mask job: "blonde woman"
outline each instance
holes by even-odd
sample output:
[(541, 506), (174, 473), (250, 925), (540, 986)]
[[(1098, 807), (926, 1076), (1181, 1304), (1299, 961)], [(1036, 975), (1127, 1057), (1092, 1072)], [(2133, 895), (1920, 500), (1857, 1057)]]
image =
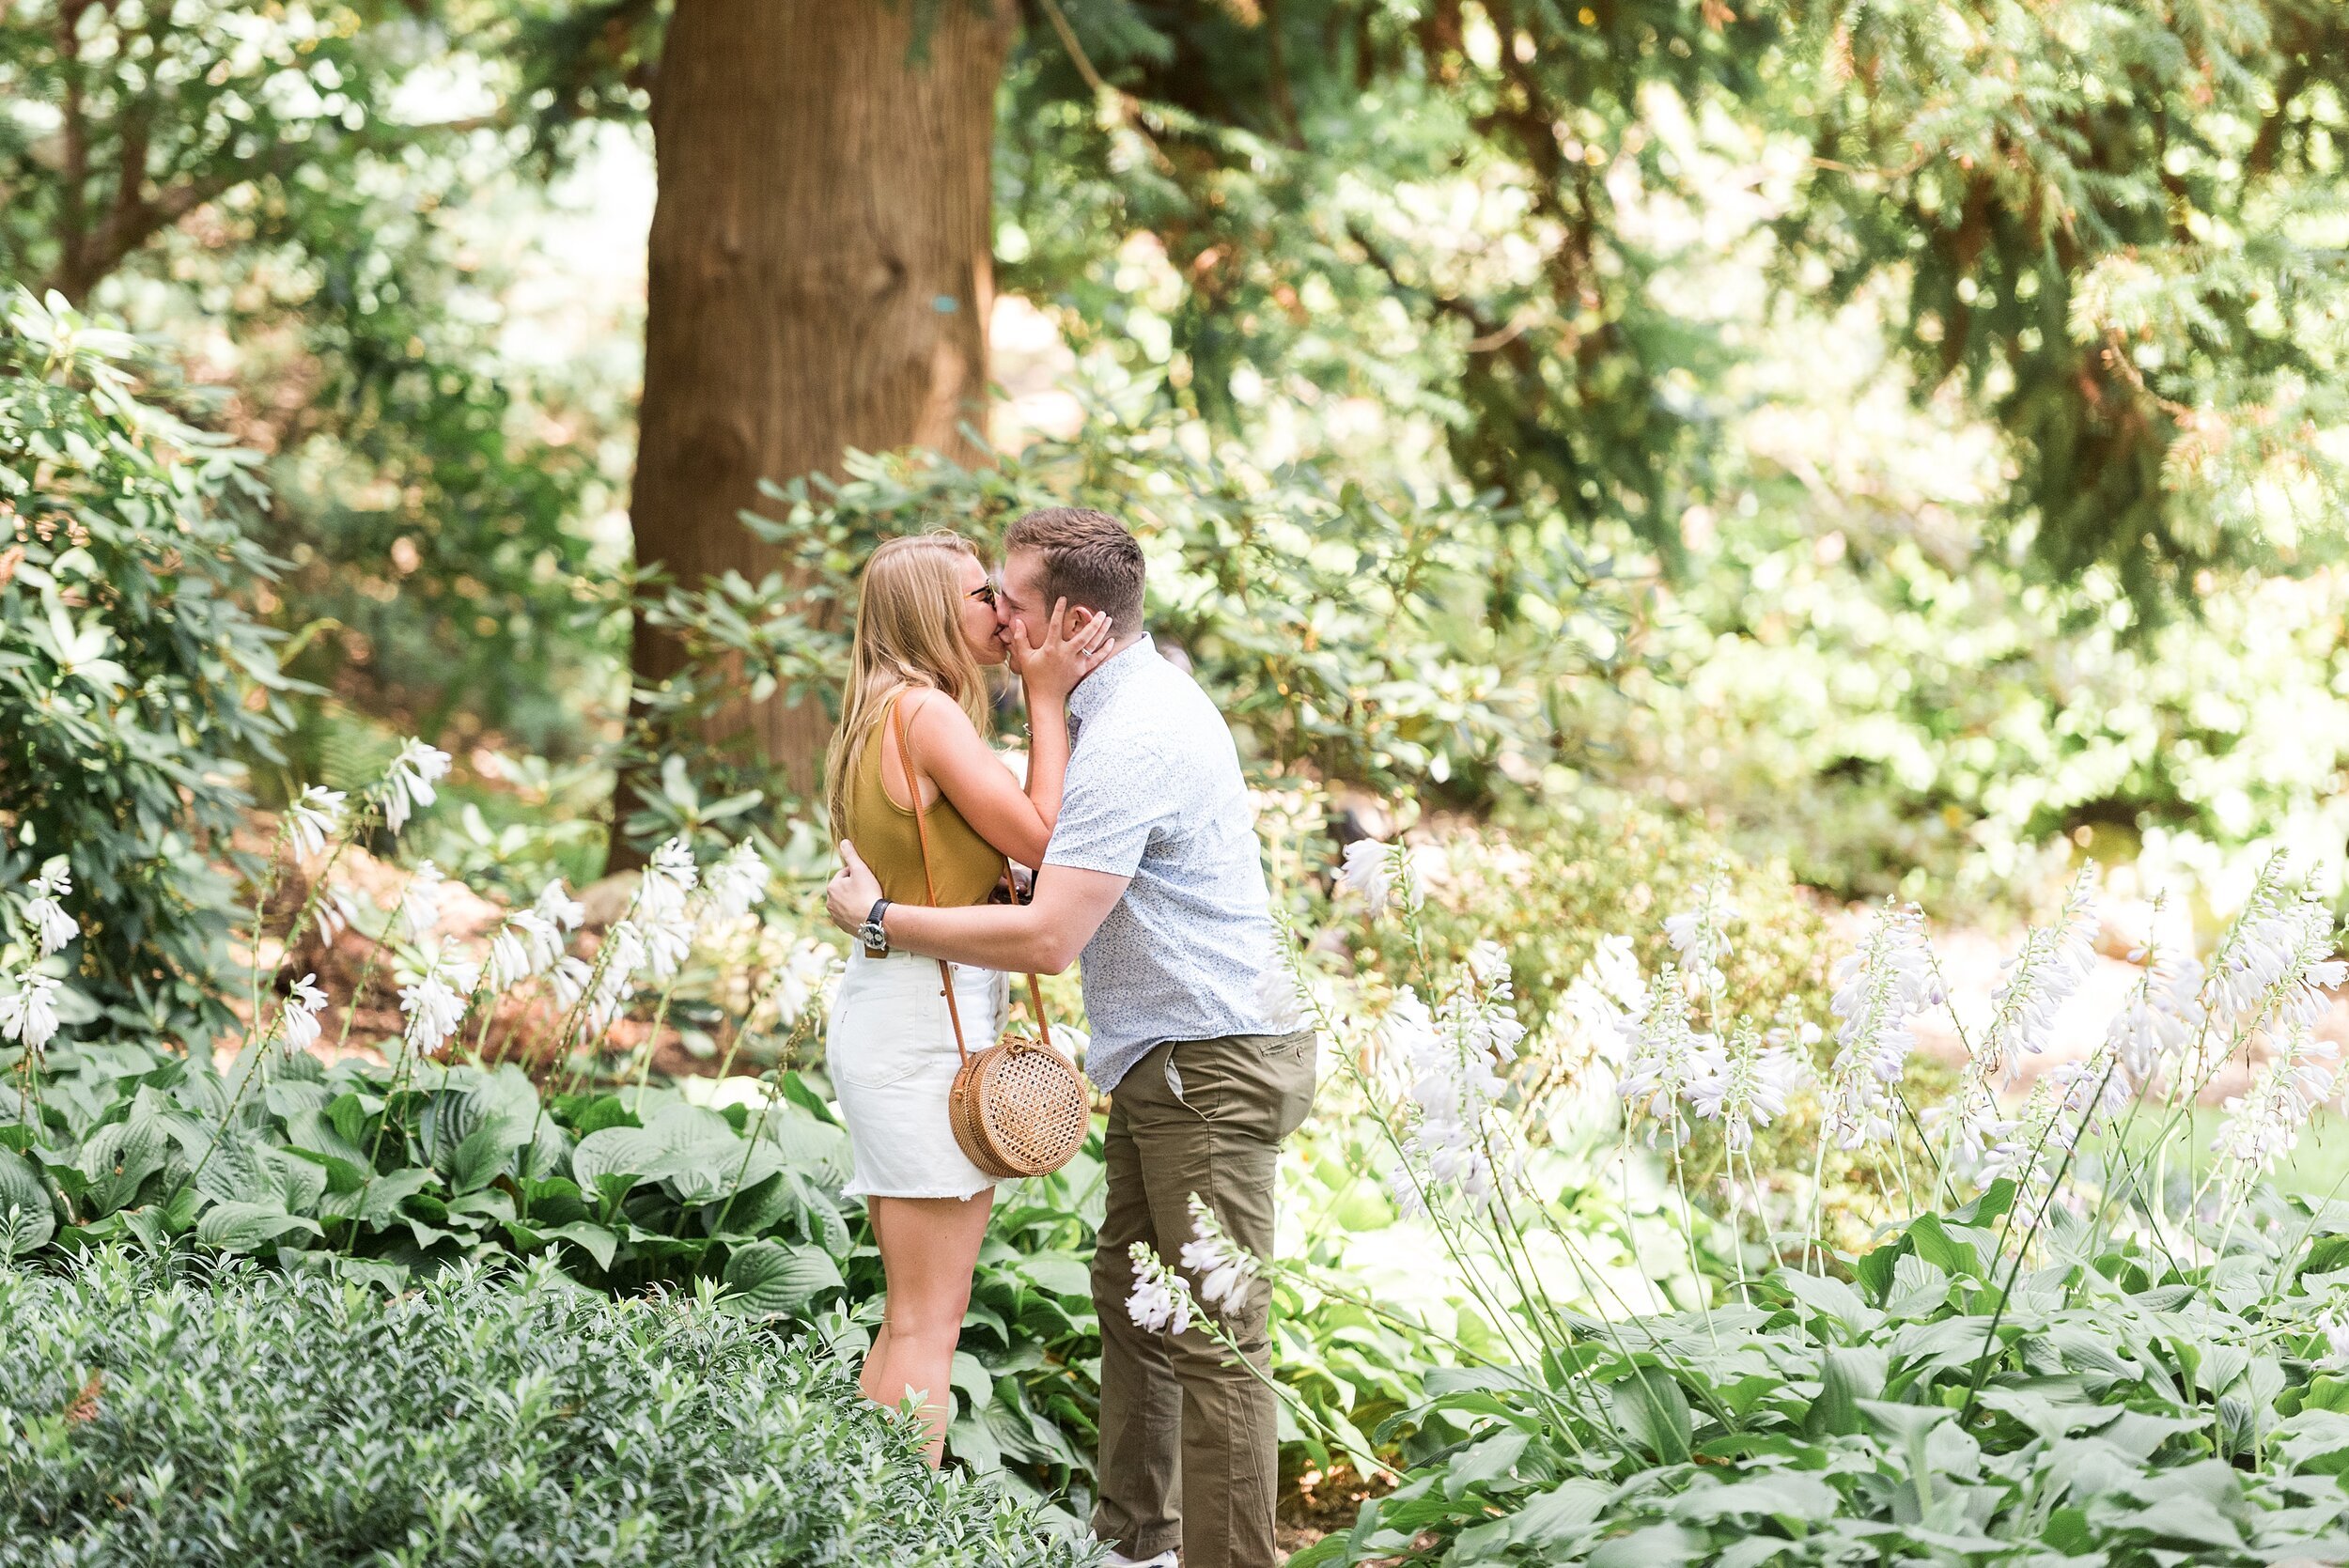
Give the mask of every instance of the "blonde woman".
[[(1037, 866), (1056, 821), (1069, 750), (1066, 698), (1113, 643), (1107, 618), (1058, 605), (1040, 629), (999, 612), (997, 593), (971, 543), (948, 532), (884, 542), (864, 568), (840, 727), (828, 755), (826, 784), (832, 823), (879, 877), (882, 897), (868, 919), (873, 936), (886, 903), (979, 905), (992, 896), (1006, 860)], [(829, 1023), (827, 1065), (852, 1139), (853, 1177), (846, 1192), (864, 1199), (886, 1274), (886, 1314), (859, 1379), (864, 1396), (893, 1406), (910, 1392), (931, 1429), (928, 1458), (936, 1466), (951, 1405), (950, 1369), (991, 1203), (992, 1182), (962, 1155), (948, 1123), (948, 1093), (959, 1061), (938, 962), (887, 947), (885, 938), (853, 946)], [(1024, 788), (985, 739), (990, 715), (984, 667), (1009, 662), (1024, 685), (1031, 740)], [(991, 1044), (1003, 1022), (1007, 977), (994, 970), (954, 965), (955, 1003), (970, 1048)], [(920, 832), (929, 841), (926, 878)]]

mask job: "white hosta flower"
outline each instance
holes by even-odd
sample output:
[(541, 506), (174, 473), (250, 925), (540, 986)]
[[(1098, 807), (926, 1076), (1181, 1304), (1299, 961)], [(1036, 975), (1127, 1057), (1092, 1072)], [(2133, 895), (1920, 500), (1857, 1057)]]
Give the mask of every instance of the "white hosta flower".
[(594, 976), (588, 962), (579, 956), (568, 955), (561, 958), (550, 972), (551, 982), (559, 1004), (568, 1009), (577, 1004)]
[(584, 905), (568, 895), (562, 878), (557, 877), (550, 880), (542, 889), (533, 908), (557, 930), (566, 934), (576, 931), (583, 922), (586, 912)]
[(2240, 1041), (2264, 1026), (2302, 1027), (2315, 1024), (2329, 1004), (2328, 991), (2341, 986), (2349, 968), (2333, 956), (2335, 927), (2329, 910), (2310, 896), (2288, 897), (2265, 885), (2265, 877), (2220, 953), (2212, 974), (2212, 1016), (2231, 1043)]
[(752, 844), (746, 841), (732, 847), (726, 855), (710, 867), (705, 884), (708, 923), (719, 927), (738, 923), (764, 899), (770, 877), (770, 869)]
[(1506, 1088), (1498, 1067), (1514, 1060), (1525, 1032), (1511, 1004), (1511, 986), (1504, 962), (1487, 969), (1493, 979), (1482, 987), (1472, 983), (1457, 989), (1433, 1016), (1408, 986), (1397, 995), (1381, 1028), (1389, 1051), (1405, 1079), (1418, 1111), (1416, 1137), (1428, 1177), (1439, 1187), (1456, 1187), (1474, 1203), (1487, 1203), (1494, 1193), (1485, 1117)]
[(2092, 969), (2097, 915), (2090, 875), (2085, 872), (2075, 881), (2057, 924), (2028, 931), (2021, 950), (2005, 966), (2007, 977), (1993, 996), (1994, 1014), (1976, 1049), (1974, 1073), (1984, 1085), (1993, 1079), (2011, 1085), (2018, 1075), (2023, 1056), (2044, 1052), (2057, 1014)]
[(331, 943), (344, 931), (356, 925), (360, 912), (357, 901), (348, 890), (336, 884), (329, 883), (321, 891), (318, 906), (318, 916), (323, 936)]
[(1688, 1020), (1687, 993), (1675, 966), (1667, 963), (1652, 982), (1616, 1090), (1626, 1106), (1626, 1129), (1643, 1119), (1649, 1122), (1649, 1143), (1652, 1148), (1659, 1138), (1677, 1145), (1687, 1129), (1679, 1110), (1683, 1097), (1699, 1074), (1703, 1053), (1713, 1046), (1712, 1036), (1695, 1032)]
[(1785, 1111), (1789, 1096), (1807, 1075), (1807, 1068), (1784, 1046), (1768, 1044), (1750, 1022), (1741, 1022), (1726, 1048), (1710, 1048), (1698, 1054), (1696, 1074), (1685, 1094), (1700, 1118), (1720, 1121), (1726, 1144), (1734, 1152), (1750, 1148), (1753, 1126), (1765, 1126)]
[(2144, 965), (2144, 973), (2108, 1025), (2107, 1044), (2134, 1088), (2149, 1089), (2165, 1068), (2181, 1063), (2204, 1026), (2205, 1011), (2201, 999), (2204, 970), (2192, 956), (2177, 955), (2151, 943), (2130, 954), (2131, 961)]
[(609, 1031), (626, 1001), (634, 994), (633, 973), (646, 962), (646, 936), (631, 920), (622, 920), (610, 930), (598, 955), (591, 986), (586, 989), (582, 1025), (583, 1038), (599, 1038)]
[(1918, 1012), (1943, 1000), (1923, 939), (1922, 916), (1914, 907), (1899, 908), (1889, 903), (1876, 914), (1859, 950), (1836, 965), (1830, 1011), (1838, 1020), (1837, 1046), (1825, 1093), (1824, 1122), (1826, 1133), (1847, 1152), (1890, 1137), (1894, 1129), (1893, 1094), (1916, 1042), (1909, 1021)]
[(321, 1030), (318, 1016), (328, 1004), (328, 995), (317, 983), (316, 973), (308, 973), (296, 982), (288, 1000), (281, 1005), (280, 1032), (288, 1048), (294, 1051), (306, 1051), (319, 1040)]
[(1195, 1192), (1189, 1197), (1188, 1204), (1193, 1222), (1194, 1237), (1181, 1248), (1181, 1265), (1199, 1278), (1198, 1299), (1208, 1309), (1229, 1313), (1244, 1306), (1250, 1284), (1260, 1275), (1259, 1260), (1225, 1236), (1214, 1213)]
[(692, 948), (693, 922), (688, 910), (688, 899), (699, 877), (690, 848), (682, 837), (674, 837), (657, 848), (642, 876), (631, 919), (643, 939), (640, 962), (648, 963), (653, 979), (665, 983), (676, 975)]
[(54, 1002), (62, 984), (53, 977), (32, 973), (19, 975), (14, 991), (0, 997), (0, 1037), (18, 1042), (32, 1051), (40, 1051), (54, 1035), (61, 1024)]
[(423, 970), (408, 975), (399, 992), (401, 1012), (407, 1016), (405, 1036), (410, 1048), (427, 1056), (438, 1050), (457, 1030), (467, 1009), (467, 999), (478, 983), (478, 969), (447, 947), (437, 944), (425, 952)]
[(78, 923), (63, 908), (60, 900), (71, 891), (70, 863), (61, 856), (51, 861), (46, 870), (26, 885), (31, 897), (24, 908), (24, 916), (34, 931), (36, 943), (42, 957), (61, 951), (79, 936)]
[(2336, 1047), (2312, 1037), (2304, 1026), (2295, 1026), (2282, 1039), (2274, 1056), (2261, 1066), (2245, 1094), (2224, 1102), (2228, 1115), (2212, 1145), (2219, 1158), (2221, 1188), (2236, 1203), (2248, 1195), (2252, 1183), (2292, 1149), (2310, 1114), (2331, 1094)]
[(1742, 917), (1728, 897), (1726, 872), (1717, 868), (1703, 886), (1697, 908), (1670, 915), (1664, 922), (1665, 936), (1673, 948), (1687, 982), (1700, 992), (1717, 991), (1726, 983), (1722, 966), (1732, 949), (1725, 930)]
[(1147, 1331), (1179, 1334), (1188, 1330), (1192, 1319), (1192, 1306), (1187, 1288), (1145, 1243), (1134, 1243), (1129, 1250), (1135, 1284), (1127, 1305), (1131, 1321)]
[(409, 940), (421, 941), (439, 924), (448, 890), (446, 877), (430, 860), (418, 862), (402, 894), (397, 919)]
[(492, 939), (484, 971), (484, 983), (492, 993), (503, 993), (548, 970), (563, 955), (563, 939), (547, 918), (533, 908), (512, 911)]
[(1627, 1065), (1640, 1036), (1638, 1027), (1647, 1009), (1647, 983), (1641, 971), (1628, 937), (1612, 935), (1601, 939), (1595, 953), (1563, 994), (1559, 1004), (1573, 1037), (1621, 1072)]
[(1422, 907), (1425, 892), (1414, 854), (1409, 845), (1363, 838), (1346, 846), (1336, 881), (1338, 893), (1359, 896), (1373, 913), (1384, 910), (1392, 903), (1400, 903), (1404, 908), (1415, 910)]
[(655, 981), (667, 982), (678, 973), (692, 950), (691, 928), (682, 928), (673, 924), (655, 924), (645, 927), (646, 966)]
[(1303, 1004), (1305, 1000), (1299, 978), (1280, 955), (1274, 955), (1259, 971), (1254, 990), (1260, 1015), (1268, 1032), (1287, 1032), (1303, 1027), (1305, 1017)]
[(328, 843), (342, 830), (347, 793), (309, 784), (288, 809), (286, 826), (296, 858), (308, 858), (322, 852)]
[[(1952, 1153), (1961, 1169), (1993, 1170), (1984, 1161), (1994, 1141), (2005, 1136), (2008, 1126), (1998, 1104), (1998, 1087), (2015, 1082), (2023, 1058), (2046, 1050), (2057, 1016), (2093, 967), (2096, 917), (2091, 873), (2085, 870), (2074, 880), (2057, 924), (2029, 930), (2018, 952), (2002, 966), (2006, 977), (1993, 996), (1993, 1013), (1962, 1070), (1952, 1102), (1957, 1139)], [(2000, 1157), (1994, 1168), (2006, 1174), (2012, 1162)]]
[(2336, 1366), (2349, 1365), (2349, 1321), (2337, 1311), (2327, 1312), (2318, 1319), (2316, 1327), (2324, 1335), (2327, 1347), (2327, 1359)]
[[(836, 950), (813, 939), (801, 938), (795, 941), (773, 981), (776, 1013), (780, 1024), (786, 1027), (796, 1021), (807, 1007), (823, 996), (839, 962)], [(1056, 1042), (1069, 1031), (1054, 1029)]]
[(402, 831), (413, 809), (431, 805), (436, 798), (434, 786), (450, 771), (450, 754), (413, 737), (407, 740), (388, 769), (381, 784), (382, 815), (387, 830), (396, 834)]
[(1406, 1219), (1423, 1218), (1427, 1213), (1425, 1179), (1422, 1172), (1426, 1166), (1425, 1152), (1414, 1133), (1403, 1138), (1400, 1157), (1388, 1174), (1388, 1185), (1392, 1203), (1400, 1217)]

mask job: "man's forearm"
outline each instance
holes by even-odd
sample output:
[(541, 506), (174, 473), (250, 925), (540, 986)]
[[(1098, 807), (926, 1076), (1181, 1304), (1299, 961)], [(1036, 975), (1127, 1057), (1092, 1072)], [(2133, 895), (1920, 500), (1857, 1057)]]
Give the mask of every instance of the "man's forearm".
[(940, 908), (892, 903), (882, 923), (892, 947), (956, 963), (1016, 972), (1059, 973), (1072, 963), (1076, 955), (1058, 939), (1034, 906), (990, 905)]

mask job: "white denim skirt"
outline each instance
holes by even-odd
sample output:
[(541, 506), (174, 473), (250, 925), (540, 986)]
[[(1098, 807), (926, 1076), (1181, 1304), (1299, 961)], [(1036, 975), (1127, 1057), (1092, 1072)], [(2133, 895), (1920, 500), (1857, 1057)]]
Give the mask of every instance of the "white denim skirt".
[[(827, 1026), (827, 1069), (852, 1140), (852, 1178), (843, 1192), (853, 1197), (969, 1198), (995, 1185), (962, 1152), (950, 1127), (949, 1093), (960, 1062), (938, 962), (900, 952), (873, 959), (860, 948), (850, 952)], [(1004, 973), (974, 967), (951, 966), (964, 1040), (973, 1052), (994, 1043), (1003, 1027), (1008, 991)]]

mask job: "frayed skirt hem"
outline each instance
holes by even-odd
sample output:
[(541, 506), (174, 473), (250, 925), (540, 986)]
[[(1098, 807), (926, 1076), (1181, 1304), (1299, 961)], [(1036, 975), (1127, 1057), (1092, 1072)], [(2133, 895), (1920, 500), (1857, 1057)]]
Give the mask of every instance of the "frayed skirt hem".
[(967, 1201), (979, 1195), (991, 1193), (997, 1183), (990, 1181), (966, 1190), (944, 1190), (881, 1191), (853, 1185), (844, 1188), (842, 1195), (848, 1198), (949, 1199)]

